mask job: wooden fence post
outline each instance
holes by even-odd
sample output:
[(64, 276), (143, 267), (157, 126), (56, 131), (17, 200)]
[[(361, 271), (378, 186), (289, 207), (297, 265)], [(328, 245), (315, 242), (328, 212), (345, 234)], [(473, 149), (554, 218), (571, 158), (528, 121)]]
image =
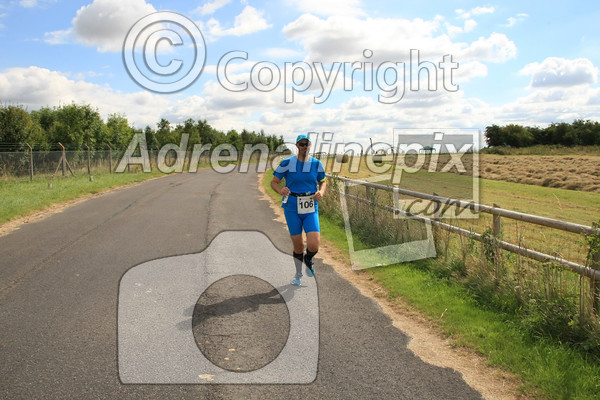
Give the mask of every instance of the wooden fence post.
[(86, 144), (84, 144), (87, 150), (87, 165), (88, 175), (92, 176), (91, 175), (91, 166), (90, 153), (90, 149), (88, 145)]
[[(502, 249), (500, 244), (502, 232), (501, 216), (497, 214), (492, 214), (493, 218), (493, 236), (495, 241), (495, 245), (494, 260), (496, 271), (496, 278), (500, 280), (500, 266), (502, 253)], [(495, 208), (499, 208), (501, 207), (494, 202), (493, 207)]]
[[(600, 280), (595, 278), (591, 278), (590, 282), (591, 282), (592, 307), (595, 314), (600, 314)], [(596, 270), (600, 270), (600, 252), (597, 252), (595, 256), (591, 267)]]
[[(435, 204), (434, 213), (432, 219), (435, 221), (439, 222), (441, 218), (442, 208), (442, 203), (437, 200), (433, 200), (431, 201)], [(436, 225), (435, 229), (439, 232), (440, 228), (439, 225)], [(433, 193), (434, 196), (438, 196), (438, 194), (434, 192)]]
[(109, 150), (109, 172), (112, 173), (112, 149), (110, 145), (108, 143), (107, 146)]
[(68, 167), (69, 171), (74, 177), (75, 175), (67, 161), (66, 156), (66, 152), (64, 147), (59, 141), (58, 144), (60, 146), (62, 150), (62, 154), (56, 169), (53, 175), (53, 179), (54, 179), (59, 168), (62, 166), (62, 176), (66, 178), (66, 168)]
[[(498, 240), (500, 240), (501, 232), (501, 216), (497, 214), (492, 214), (493, 216), (493, 236)], [(499, 205), (498, 205), (494, 203), (493, 206), (495, 208), (500, 208)]]
[[(600, 280), (596, 279), (595, 276), (590, 278), (590, 286), (591, 306), (592, 312), (599, 316), (600, 312)], [(600, 233), (597, 232), (592, 234), (593, 236), (593, 240), (591, 240), (590, 254), (591, 256), (590, 268), (594, 270), (600, 270)], [(592, 227), (600, 228), (600, 224), (596, 223), (593, 223)]]
[(62, 150), (61, 161), (60, 163), (62, 167), (62, 173), (63, 179), (66, 175), (66, 152), (64, 147), (60, 142), (58, 143)]
[(30, 180), (33, 181), (33, 170), (34, 172), (33, 165), (33, 161), (32, 148), (28, 143), (24, 143), (28, 146), (30, 154), (30, 168), (29, 173), (30, 171)]

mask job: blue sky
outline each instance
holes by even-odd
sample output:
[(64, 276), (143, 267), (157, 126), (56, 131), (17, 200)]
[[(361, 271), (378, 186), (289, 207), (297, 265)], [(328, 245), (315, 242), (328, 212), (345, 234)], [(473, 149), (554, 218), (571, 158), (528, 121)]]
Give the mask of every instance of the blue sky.
[[(30, 110), (73, 102), (91, 104), (106, 118), (111, 113), (122, 113), (137, 127), (154, 126), (163, 117), (176, 124), (189, 118), (206, 120), (217, 129), (260, 130), (290, 139), (302, 131), (334, 131), (338, 140), (368, 142), (368, 137), (384, 141), (396, 128), (483, 128), (492, 124), (544, 125), (578, 118), (600, 120), (600, 89), (597, 82), (600, 63), (600, 7), (591, 1), (513, 1), (491, 2), (469, 1), (386, 1), (335, 0), (277, 1), (228, 0), (155, 2), (142, 0), (91, 0), (85, 1), (35, 0), (0, 1), (0, 101), (4, 104), (22, 104)], [(160, 41), (154, 59), (163, 67), (173, 60), (182, 60), (182, 74), (193, 62), (193, 55), (206, 53), (205, 66), (197, 80), (183, 90), (167, 94), (150, 91), (134, 82), (123, 61), (123, 43), (131, 27), (144, 16), (169, 9), (194, 23), (202, 32), (205, 42), (194, 48), (185, 31), (178, 30), (183, 46), (172, 46), (165, 40)], [(235, 59), (226, 67), (226, 78), (232, 84), (249, 83), (245, 90), (231, 91), (218, 78), (218, 64), (231, 51), (248, 54), (247, 60)], [(268, 83), (269, 73), (281, 73), (282, 81), (269, 87), (253, 83), (250, 72), (262, 66), (262, 80)], [(428, 69), (410, 63), (411, 48)], [(342, 67), (353, 63), (362, 67), (352, 76)], [(330, 76), (333, 86), (327, 90), (317, 77)], [(282, 82), (285, 72), (291, 73), (293, 65), (295, 81)], [(177, 27), (156, 17), (162, 28)], [(135, 57), (140, 61), (144, 53), (136, 46)], [(450, 57), (445, 70), (439, 63)], [(368, 88), (371, 73), (373, 89)]]

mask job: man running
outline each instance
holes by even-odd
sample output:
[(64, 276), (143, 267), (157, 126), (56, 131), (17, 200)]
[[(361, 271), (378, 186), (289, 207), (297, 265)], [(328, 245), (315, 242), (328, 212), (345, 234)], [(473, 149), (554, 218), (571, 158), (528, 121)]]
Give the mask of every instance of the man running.
[[(270, 187), (282, 196), (282, 205), (293, 245), (293, 254), (296, 270), (292, 284), (301, 285), (302, 269), (302, 263), (306, 263), (306, 274), (310, 277), (314, 276), (314, 263), (313, 258), (319, 249), (320, 239), (320, 230), (318, 212), (318, 202), (323, 196), (326, 189), (325, 172), (321, 161), (309, 156), (311, 142), (307, 134), (300, 134), (296, 140), (296, 146), (299, 154), (283, 160), (274, 172)], [(304, 244), (302, 234), (302, 229), (306, 233), (307, 243), (306, 254), (304, 255)], [(279, 183), (285, 177), (285, 187), (280, 188)]]

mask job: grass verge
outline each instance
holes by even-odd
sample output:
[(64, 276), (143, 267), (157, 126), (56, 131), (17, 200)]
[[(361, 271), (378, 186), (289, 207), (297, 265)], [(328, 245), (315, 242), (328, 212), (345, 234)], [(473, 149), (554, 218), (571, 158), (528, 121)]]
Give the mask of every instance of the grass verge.
[[(518, 317), (493, 310), (476, 301), (472, 294), (462, 285), (446, 278), (440, 277), (429, 263), (437, 263), (436, 259), (413, 262), (369, 269), (370, 277), (383, 287), (391, 300), (406, 303), (422, 313), (438, 328), (453, 339), (456, 345), (468, 347), (487, 358), (490, 365), (501, 367), (521, 377), (521, 393), (541, 398), (562, 399), (600, 399), (600, 365), (597, 360), (567, 345), (539, 338), (532, 338)], [(338, 221), (332, 221), (321, 215), (321, 236), (349, 258), (345, 231)], [(263, 178), (263, 186), (275, 202), (281, 199), (269, 186), (271, 175), (268, 171)]]
[[(12, 178), (0, 180), (0, 224), (7, 222), (14, 218), (27, 215), (31, 213), (45, 209), (52, 205), (69, 201), (85, 195), (98, 193), (113, 188), (142, 181), (164, 175), (158, 171), (150, 173), (98, 173), (93, 176), (93, 182), (89, 181), (88, 175), (80, 174), (74, 177), (51, 179), (47, 176), (36, 176), (32, 182), (27, 178)], [(52, 188), (48, 187), (51, 182)]]

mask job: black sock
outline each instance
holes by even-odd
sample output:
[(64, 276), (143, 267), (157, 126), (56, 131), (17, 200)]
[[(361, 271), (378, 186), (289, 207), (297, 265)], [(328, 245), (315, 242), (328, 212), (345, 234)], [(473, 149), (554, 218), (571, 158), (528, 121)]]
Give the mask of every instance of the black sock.
[(297, 253), (293, 252), (294, 262), (296, 268), (296, 272), (297, 274), (301, 274), (302, 269), (303, 257), (303, 253)]
[(312, 261), (312, 259), (318, 252), (318, 250), (314, 252), (311, 251), (307, 249), (306, 256), (305, 255), (305, 260)]

